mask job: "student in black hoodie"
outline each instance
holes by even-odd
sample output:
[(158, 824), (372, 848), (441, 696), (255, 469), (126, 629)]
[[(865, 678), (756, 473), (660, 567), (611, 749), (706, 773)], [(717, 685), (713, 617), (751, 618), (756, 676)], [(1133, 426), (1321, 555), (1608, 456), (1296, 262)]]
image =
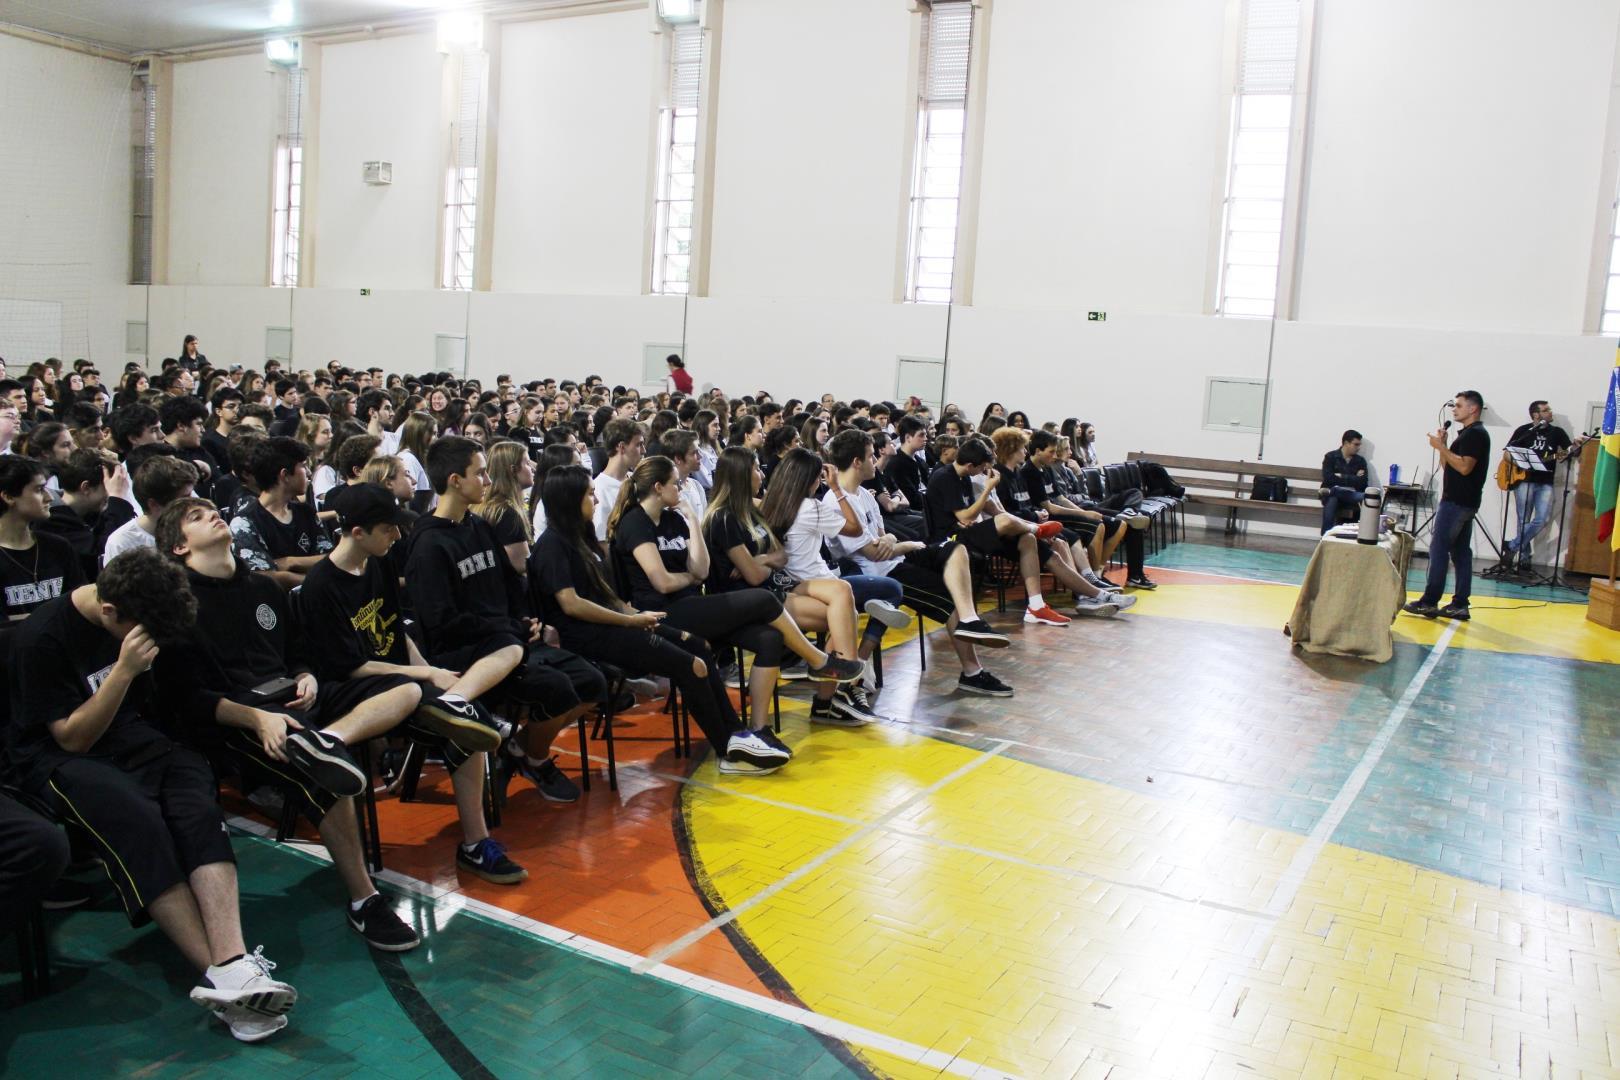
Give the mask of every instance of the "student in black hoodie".
[(529, 615), (527, 597), (492, 528), (468, 509), (486, 497), (490, 482), (483, 449), (472, 440), (452, 435), (433, 442), (427, 451), (426, 472), (439, 500), (432, 514), (418, 519), (409, 541), (405, 576), (410, 600), (426, 638), (426, 652), (434, 663), (449, 670), (466, 671), (484, 660), (507, 668), (495, 691), (528, 705), (533, 715), (519, 740), (526, 770), (539, 779), (540, 792), (548, 800), (570, 802), (578, 800), (579, 788), (560, 772), (549, 753), (554, 737), (602, 699), (607, 685), (598, 669), (573, 653), (542, 644), (540, 622)]
[(348, 923), (375, 949), (397, 952), (416, 947), (421, 939), (392, 912), (367, 873), (353, 801), (369, 780), (346, 748), (387, 733), (418, 708), (422, 694), (415, 682), (401, 676), (373, 676), (323, 688), (295, 652), (301, 637), (294, 628), (289, 603), (277, 584), (243, 566), (233, 555), (231, 531), (210, 501), (191, 497), (170, 503), (155, 527), (160, 552), (184, 564), (198, 615), (189, 648), (160, 661), (156, 674), (167, 699), (178, 704), (186, 721), (184, 738), (203, 750), (225, 750), (299, 788), (349, 894)]
[(81, 449), (73, 452), (57, 472), (62, 501), (51, 505), (47, 520), (36, 526), (36, 532), (56, 536), (68, 542), (79, 557), (86, 579), (93, 582), (100, 567), (103, 548), (112, 532), (135, 518), (135, 510), (130, 501), (131, 483), (124, 465), (99, 450)]
[(342, 536), (331, 555), (311, 569), (296, 595), (297, 622), (307, 639), (317, 675), (327, 687), (379, 675), (401, 676), (412, 680), (421, 688), (422, 702), (402, 730), (415, 741), (440, 747), (451, 775), (463, 836), (458, 852), (458, 864), (497, 884), (514, 884), (527, 878), (527, 872), (507, 857), (502, 846), (488, 835), (483, 806), (486, 758), (483, 752), (499, 748), (499, 734), (476, 699), (499, 683), (509, 672), (498, 662), (484, 658), (460, 673), (431, 665), (405, 630), (397, 572), (385, 559), (404, 529), (417, 520), (391, 493), (376, 485), (362, 483), (334, 489), (331, 504), (337, 513)]

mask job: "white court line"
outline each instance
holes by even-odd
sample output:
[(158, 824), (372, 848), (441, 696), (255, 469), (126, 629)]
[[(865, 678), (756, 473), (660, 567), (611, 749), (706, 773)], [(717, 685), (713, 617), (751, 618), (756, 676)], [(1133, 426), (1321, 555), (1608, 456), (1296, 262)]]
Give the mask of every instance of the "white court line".
[(715, 930), (734, 922), (736, 918), (817, 869), (861, 840), (879, 831), (919, 802), (990, 761), (1007, 749), (1007, 743), (999, 742), (996, 746), (921, 789), (872, 822), (867, 824), (777, 881), (727, 909), (724, 913), (655, 950), (635, 969), (640, 973), (667, 960)]
[(1366, 750), (1279, 879), (1271, 901), (1264, 910), (1273, 919), (1280, 918), (1292, 905), (1309, 871), (1324, 847), (1366, 785), (1371, 775), (1448, 646), (1460, 623), (1453, 620), (1441, 635), (1423, 664), (1369, 744)]
[[(428, 903), (441, 912), (467, 911), (546, 944), (560, 946), (638, 975), (648, 976), (761, 1014), (773, 1016), (824, 1036), (890, 1055), (947, 1074), (964, 1077), (1015, 1077), (954, 1055), (813, 1012), (808, 1009), (661, 963), (649, 965), (645, 957), (458, 893), (446, 893), (417, 878), (387, 869), (375, 876), (401, 891)], [(323, 845), (296, 841), (276, 846), (330, 865), (331, 856)], [(261, 823), (238, 815), (225, 818), (232, 827), (273, 842), (275, 830)]]

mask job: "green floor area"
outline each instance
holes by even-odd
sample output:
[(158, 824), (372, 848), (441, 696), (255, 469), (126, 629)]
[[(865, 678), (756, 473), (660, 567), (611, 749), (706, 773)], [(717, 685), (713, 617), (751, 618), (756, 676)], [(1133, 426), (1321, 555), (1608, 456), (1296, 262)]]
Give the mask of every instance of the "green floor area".
[(280, 965), (274, 974), (298, 987), (300, 999), (287, 1030), (259, 1045), (242, 1045), (185, 996), (193, 977), (157, 929), (131, 931), (103, 879), (94, 907), (50, 917), (54, 992), (23, 1004), (11, 940), (0, 946), (0, 1074), (19, 1077), (370, 1077), (400, 1080), (428, 1077), (840, 1077), (865, 1072), (844, 1053), (797, 1025), (581, 955), (477, 915), (402, 897), (393, 898), (426, 939), (419, 949), (396, 957), (372, 953), (344, 923), (333, 871), (292, 850), (246, 835), (236, 839), (247, 940)]

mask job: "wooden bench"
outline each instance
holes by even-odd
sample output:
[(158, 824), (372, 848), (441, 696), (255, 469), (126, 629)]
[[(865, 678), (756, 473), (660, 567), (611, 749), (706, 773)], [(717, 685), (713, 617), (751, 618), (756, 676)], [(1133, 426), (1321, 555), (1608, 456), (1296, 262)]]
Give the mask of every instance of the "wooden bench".
[[(1235, 531), (1238, 516), (1246, 512), (1267, 512), (1319, 523), (1322, 507), (1319, 492), (1321, 485), (1321, 467), (1305, 467), (1131, 451), (1127, 457), (1128, 461), (1150, 460), (1164, 466), (1175, 481), (1186, 489), (1184, 505), (1226, 509), (1227, 532)], [(1289, 498), (1286, 503), (1251, 499), (1252, 483), (1255, 476), (1281, 476), (1289, 481)]]

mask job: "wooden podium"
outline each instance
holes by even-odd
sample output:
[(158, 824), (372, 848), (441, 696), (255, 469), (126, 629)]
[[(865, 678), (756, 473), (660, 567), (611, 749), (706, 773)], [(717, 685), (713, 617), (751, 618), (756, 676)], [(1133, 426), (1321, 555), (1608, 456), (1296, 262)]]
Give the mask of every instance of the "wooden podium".
[(1591, 482), (1600, 449), (1600, 441), (1594, 439), (1583, 447), (1579, 458), (1580, 466), (1577, 475), (1571, 480), (1572, 500), (1567, 521), (1569, 540), (1566, 552), (1566, 568), (1571, 571), (1596, 577), (1608, 577), (1611, 551), (1607, 541), (1599, 541), (1596, 534), (1595, 501), (1591, 486)]

